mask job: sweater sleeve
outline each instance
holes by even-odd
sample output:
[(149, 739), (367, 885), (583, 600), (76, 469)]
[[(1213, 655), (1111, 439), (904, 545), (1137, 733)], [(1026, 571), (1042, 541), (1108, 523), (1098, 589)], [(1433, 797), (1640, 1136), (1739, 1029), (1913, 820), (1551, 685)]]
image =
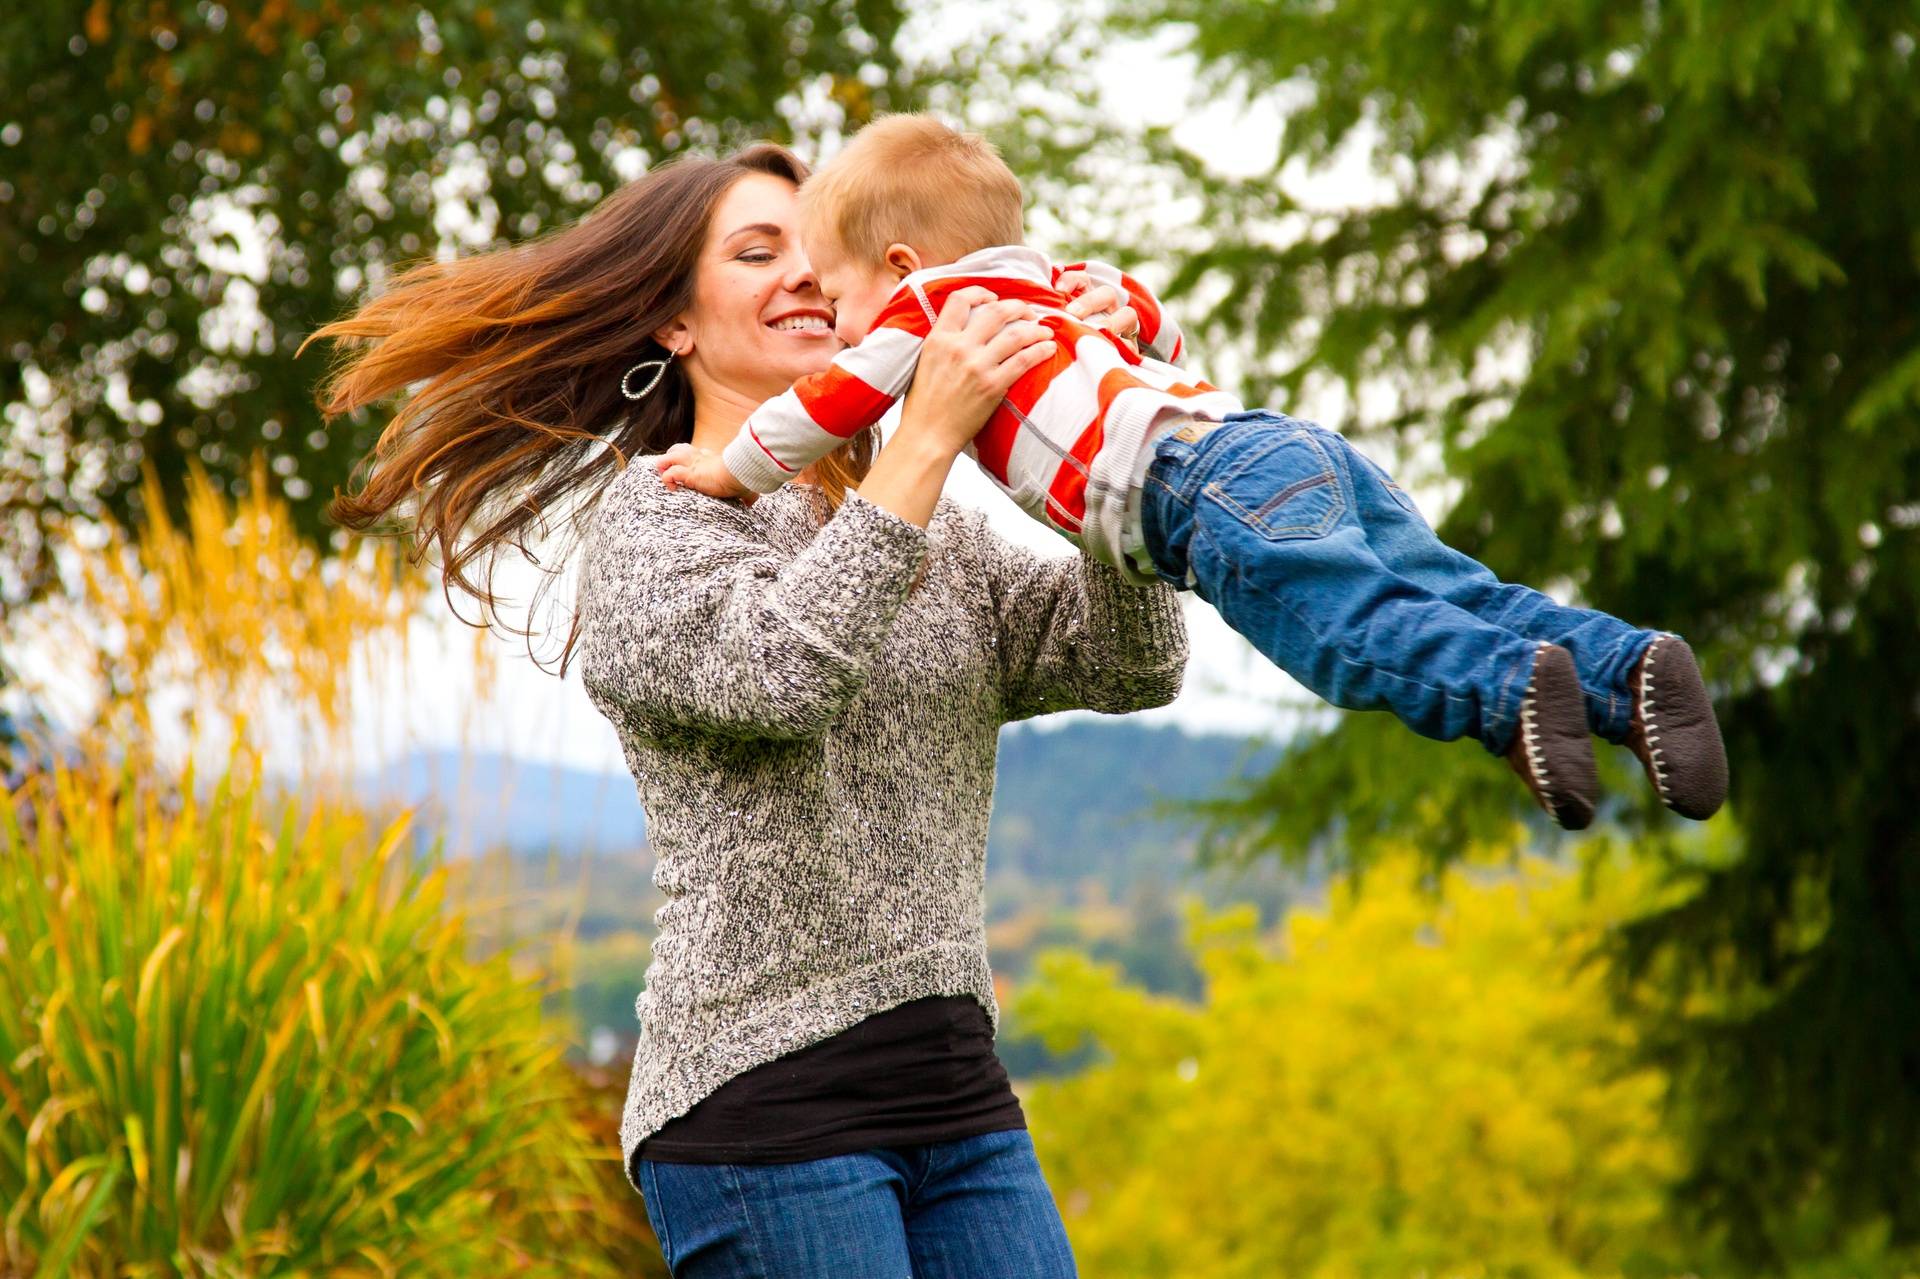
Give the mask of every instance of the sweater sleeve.
[(1008, 722), (1056, 711), (1082, 708), (1117, 714), (1166, 704), (1178, 696), (1188, 656), (1187, 636), (1176, 592), (1168, 584), (1133, 585), (1118, 571), (1083, 554), (1046, 557), (1001, 538), (976, 513), (973, 540), (995, 614), (1002, 683), (1002, 719)]
[(646, 460), (638, 458), (604, 496), (590, 539), (580, 595), (582, 679), (590, 698), (603, 714), (644, 734), (693, 729), (730, 737), (803, 739), (824, 734), (857, 694), (926, 553), (926, 531), (851, 492), (806, 548), (789, 560), (766, 544), (746, 509), (687, 490), (667, 490)]
[(757, 408), (722, 452), (722, 461), (736, 480), (755, 492), (770, 493), (885, 414), (910, 385), (927, 327), (917, 312), (890, 306), (861, 344), (840, 351), (825, 370), (799, 379), (785, 392)]
[(1053, 267), (1056, 282), (1060, 273), (1072, 270), (1083, 270), (1094, 279), (1120, 290), (1137, 313), (1140, 322), (1139, 341), (1148, 354), (1167, 363), (1180, 365), (1185, 354), (1181, 330), (1176, 320), (1166, 312), (1153, 292), (1137, 279), (1108, 263), (1090, 260)]

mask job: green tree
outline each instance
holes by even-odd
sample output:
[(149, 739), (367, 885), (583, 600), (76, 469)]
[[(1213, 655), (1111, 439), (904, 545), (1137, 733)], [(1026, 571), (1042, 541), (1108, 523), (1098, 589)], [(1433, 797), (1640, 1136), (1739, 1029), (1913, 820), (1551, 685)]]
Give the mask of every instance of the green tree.
[(578, 214), (623, 178), (687, 146), (719, 147), (747, 134), (788, 138), (809, 119), (861, 118), (888, 99), (899, 10), (895, 0), (541, 5), (515, 0), (372, 4), (356, 0), (92, 0), (91, 4), (14, 5), (0, 20), (0, 405), (7, 423), (0, 461), (0, 585), (15, 602), (47, 589), (46, 528), (56, 518), (137, 512), (139, 460), (152, 459), (171, 504), (183, 498), (187, 457), (198, 457), (227, 488), (245, 487), (249, 455), (263, 448), (304, 532), (325, 538), (321, 507), (378, 431), (372, 418), (324, 429), (312, 402), (320, 361), (290, 359), (300, 340), (399, 262), (526, 236)]
[[(1247, 181), (1211, 173), (1161, 128), (1124, 132), (1125, 110), (1084, 121), (1045, 99), (1045, 128), (1009, 135), (1046, 206), (1065, 182), (1131, 194), (1108, 251), (1164, 264), (1203, 363), (1236, 352), (1252, 370), (1242, 390), (1283, 407), (1317, 386), (1393, 388), (1394, 410), (1341, 425), (1436, 454), (1463, 490), (1439, 531), (1510, 580), (1566, 585), (1588, 604), (1687, 635), (1701, 655), (1729, 741), (1737, 839), (1723, 858), (1663, 818), (1623, 752), (1607, 752), (1618, 820), (1691, 892), (1619, 932), (1619, 973), (1660, 976), (1669, 996), (1647, 1008), (1646, 1052), (1672, 1067), (1691, 1163), (1680, 1200), (1728, 1232), (1746, 1263), (1778, 1260), (1782, 1216), (1808, 1196), (1824, 1196), (1842, 1225), (1888, 1215), (1898, 1240), (1920, 1233), (1920, 829), (1920, 644), (1920, 236), (1918, 6), (1789, 0), (1745, 4), (1465, 3), (1460, 0), (1119, 0), (1108, 35), (1178, 32), (1206, 84), (1250, 110), (1286, 116), (1274, 167)], [(1375, 715), (1350, 717), (1213, 810), (1216, 852), (1303, 858), (1324, 849), (1361, 868), (1386, 841), (1413, 840), (1436, 867), (1513, 817), (1526, 800), (1499, 763), (1466, 745), (1430, 743)], [(1308, 201), (1298, 177), (1369, 152), (1382, 194), (1352, 208)], [(1150, 216), (1161, 191), (1195, 199), (1193, 223), (1168, 229)], [(1071, 67), (1059, 58), (1043, 83), (1057, 91)]]

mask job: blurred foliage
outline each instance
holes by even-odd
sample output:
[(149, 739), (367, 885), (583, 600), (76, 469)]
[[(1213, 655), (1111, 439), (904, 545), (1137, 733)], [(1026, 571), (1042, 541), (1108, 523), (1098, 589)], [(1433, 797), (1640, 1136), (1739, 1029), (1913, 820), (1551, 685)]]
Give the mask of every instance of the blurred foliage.
[[(257, 453), (245, 494), (229, 502), (196, 459), (187, 460), (184, 523), (176, 526), (160, 497), (160, 485), (151, 463), (145, 465), (141, 496), (152, 516), (130, 535), (115, 522), (62, 526), (53, 539), (70, 567), (64, 591), (16, 614), (7, 630), (40, 667), (30, 692), (56, 685), (66, 710), (63, 732), (95, 749), (152, 750), (158, 727), (178, 728), (183, 744), (249, 736), (248, 721), (275, 712), (288, 717), (306, 749), (283, 763), (306, 771), (324, 763), (329, 745), (346, 748), (350, 686), (380, 663), (406, 661), (409, 622), (427, 595), (424, 578), (404, 571), (400, 547), (373, 540), (357, 540), (353, 553), (328, 560), (294, 528), (290, 507), (266, 483), (264, 461)], [(475, 642), (482, 688), (491, 676), (490, 649)], [(178, 707), (179, 723), (158, 724), (157, 712)]]
[(253, 775), (238, 767), (199, 799), (190, 772), (177, 790), (130, 769), (57, 769), (0, 798), (0, 985), (0, 1207), (5, 1214), (0, 1254), (15, 1273), (109, 1275), (333, 1275), (610, 1274), (624, 1219), (602, 1210), (604, 1142), (582, 1122), (579, 1087), (561, 1061), (563, 1042), (539, 1014), (540, 986), (513, 973), (507, 955), (470, 959), (461, 914), (447, 905), (443, 870), (399, 855), (404, 821), (370, 839), (354, 814), (317, 805), (262, 813)]
[[(1437, 1279), (1592, 1279), (1741, 1273), (1665, 1213), (1668, 1184), (1684, 1169), (1678, 1141), (1662, 1127), (1663, 1072), (1634, 1060), (1632, 1023), (1612, 1008), (1595, 948), (1649, 906), (1653, 875), (1614, 846), (1592, 857), (1582, 875), (1529, 855), (1509, 874), (1484, 866), (1447, 870), (1436, 894), (1416, 885), (1416, 859), (1403, 851), (1386, 853), (1365, 893), (1342, 883), (1325, 910), (1294, 910), (1274, 938), (1260, 933), (1251, 907), (1189, 911), (1188, 939), (1206, 988), (1195, 1003), (1154, 995), (1124, 983), (1113, 967), (1066, 950), (1048, 952), (1009, 1010), (1055, 1052), (1096, 1044), (1102, 1061), (1073, 1078), (1032, 1083), (1022, 1102), (1083, 1271), (1119, 1279), (1184, 1273), (1216, 1279), (1397, 1279), (1418, 1274)], [(1806, 1278), (1920, 1273), (1920, 1258), (1888, 1251), (1884, 1222), (1847, 1236), (1810, 1217), (1791, 1273)]]
[(748, 134), (784, 138), (815, 120), (862, 119), (888, 100), (899, 11), (895, 0), (537, 5), (520, 1), (372, 4), (335, 0), (78, 0), (27, 0), (0, 15), (0, 412), (0, 597), (17, 602), (51, 588), (45, 533), (64, 516), (130, 515), (139, 511), (138, 462), (150, 459), (177, 514), (184, 502), (188, 459), (198, 459), (226, 490), (245, 484), (256, 445), (269, 451), (274, 486), (292, 501), (302, 535), (323, 542), (322, 506), (382, 425), (369, 416), (323, 428), (312, 400), (321, 365), (289, 358), (301, 339), (398, 264), (532, 235), (580, 214), (625, 177), (686, 147), (718, 148)]
[(602, 1068), (574, 1064), (573, 1073), (579, 1086), (579, 1121), (595, 1134), (596, 1146), (613, 1157), (602, 1157), (596, 1165), (601, 1183), (595, 1202), (595, 1209), (604, 1217), (602, 1236), (610, 1242), (609, 1258), (629, 1279), (670, 1279), (670, 1273), (648, 1217), (643, 1198), (632, 1187), (617, 1155), (620, 1146), (619, 1129), (631, 1072), (630, 1059)]
[[(413, 839), (408, 811), (372, 824), (351, 797), (335, 797), (353, 763), (346, 701), (367, 662), (401, 662), (423, 582), (398, 572), (396, 547), (369, 543), (327, 561), (294, 531), (289, 507), (258, 482), (232, 502), (192, 466), (184, 524), (157, 517), (129, 536), (111, 522), (61, 529), (58, 543), (73, 598), (47, 600), (12, 621), (50, 692), (80, 697), (60, 729), (36, 721), (0, 795), (0, 1094), (0, 1272), (51, 1275), (665, 1274), (642, 1208), (618, 1162), (618, 1104), (567, 1066), (568, 1027), (542, 1013), (566, 977), (489, 925), (501, 894), (493, 878), (444, 863), (442, 842)], [(229, 763), (210, 787), (173, 763), (225, 744)]]
[(1339, 886), (1327, 911), (1292, 911), (1272, 943), (1260, 935), (1248, 910), (1191, 913), (1188, 934), (1207, 989), (1197, 1004), (1157, 997), (1121, 984), (1112, 969), (1065, 951), (1048, 955), (1014, 1007), (1055, 1049), (1092, 1036), (1107, 1060), (1078, 1078), (1035, 1086), (1026, 1105), (1083, 1267), (1101, 1275), (1292, 1276), (1454, 1274), (1601, 1275), (1658, 1257), (1676, 1271), (1661, 1224), (1661, 1190), (1676, 1157), (1657, 1120), (1658, 1073), (1625, 1065), (1626, 1029), (1610, 1017), (1596, 973), (1577, 962), (1597, 932), (1624, 914), (1628, 881), (1615, 875), (1598, 901), (1581, 902), (1576, 878), (1531, 860), (1516, 881), (1475, 888), (1456, 870), (1438, 907), (1383, 869), (1365, 894)]
[[(1644, 1051), (1671, 1067), (1691, 1164), (1680, 1199), (1732, 1233), (1745, 1263), (1777, 1261), (1786, 1214), (1817, 1191), (1845, 1221), (1890, 1214), (1898, 1240), (1920, 1239), (1920, 894), (1920, 644), (1920, 245), (1911, 211), (1920, 205), (1919, 5), (1773, 0), (1758, 5), (1529, 3), (1494, 6), (1409, 0), (1122, 0), (1071, 6), (1055, 39), (1028, 39), (1023, 83), (1045, 87), (997, 111), (1041, 216), (1164, 281), (1202, 368), (1230, 368), (1248, 400), (1358, 406), (1338, 425), (1410, 459), (1406, 479), (1448, 482), (1442, 536), (1500, 572), (1689, 638), (1701, 655), (1729, 741), (1736, 831), (1676, 832), (1623, 752), (1604, 752), (1616, 799), (1608, 812), (1687, 892), (1618, 935), (1620, 974), (1664, 975), (1667, 999), (1645, 1003)], [(1430, 874), (1525, 812), (1527, 799), (1491, 756), (1415, 737), (1380, 717), (1352, 716), (1211, 811), (1215, 857), (1328, 857), (1355, 869), (1402, 842), (1420, 848)], [(1255, 149), (1265, 122), (1285, 118), (1273, 161), (1250, 176), (1214, 171), (1177, 138), (1178, 85), (1159, 114), (1121, 110), (1112, 67), (1084, 56), (1092, 22), (1117, 44), (1134, 37), (1192, 63), (1215, 134), (1237, 109)], [(966, 77), (1005, 48), (958, 72), (946, 91), (968, 101)]]
[(637, 1028), (635, 1001), (651, 957), (652, 916), (663, 898), (652, 883), (654, 858), (643, 846), (608, 854), (525, 856), (503, 848), (448, 864), (455, 894), (468, 904), (475, 922), (473, 933), (486, 944), (522, 952), (555, 978), (545, 1003), (550, 1015), (567, 1024), (576, 1058), (593, 1051), (597, 1040), (611, 1034), (616, 1042), (609, 1062), (630, 1061)]

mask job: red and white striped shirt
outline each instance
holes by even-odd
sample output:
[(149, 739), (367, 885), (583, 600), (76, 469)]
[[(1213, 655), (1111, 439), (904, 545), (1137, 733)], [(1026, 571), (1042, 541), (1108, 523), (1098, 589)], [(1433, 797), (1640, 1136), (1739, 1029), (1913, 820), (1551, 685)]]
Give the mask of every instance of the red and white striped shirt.
[[(964, 286), (983, 286), (1000, 297), (1031, 302), (1058, 345), (1053, 357), (1021, 376), (968, 448), (981, 467), (1022, 508), (1138, 582), (1155, 580), (1139, 527), (1139, 494), (1155, 436), (1192, 418), (1218, 420), (1245, 407), (1237, 398), (1198, 379), (1189, 379), (1174, 363), (1183, 353), (1178, 327), (1144, 286), (1110, 265), (1094, 262), (1055, 267), (1041, 253), (1023, 246), (997, 246), (906, 276), (861, 343), (840, 352), (825, 371), (804, 378), (754, 412), (722, 453), (724, 462), (742, 485), (759, 492), (772, 491), (884, 414), (910, 385), (922, 344), (949, 293)], [(1122, 290), (1141, 317), (1140, 342), (1152, 355), (1138, 355), (1126, 342), (1069, 316), (1055, 282), (1062, 271), (1079, 269)]]

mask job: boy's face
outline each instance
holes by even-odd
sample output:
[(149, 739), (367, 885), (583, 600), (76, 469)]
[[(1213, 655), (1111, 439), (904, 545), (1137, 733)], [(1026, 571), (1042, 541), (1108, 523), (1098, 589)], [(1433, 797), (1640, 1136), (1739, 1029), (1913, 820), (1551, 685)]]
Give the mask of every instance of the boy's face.
[(820, 288), (835, 312), (835, 334), (846, 345), (856, 345), (868, 334), (899, 282), (899, 278), (883, 264), (876, 267), (859, 264), (823, 245), (821, 256), (814, 255), (809, 244), (809, 253)]

